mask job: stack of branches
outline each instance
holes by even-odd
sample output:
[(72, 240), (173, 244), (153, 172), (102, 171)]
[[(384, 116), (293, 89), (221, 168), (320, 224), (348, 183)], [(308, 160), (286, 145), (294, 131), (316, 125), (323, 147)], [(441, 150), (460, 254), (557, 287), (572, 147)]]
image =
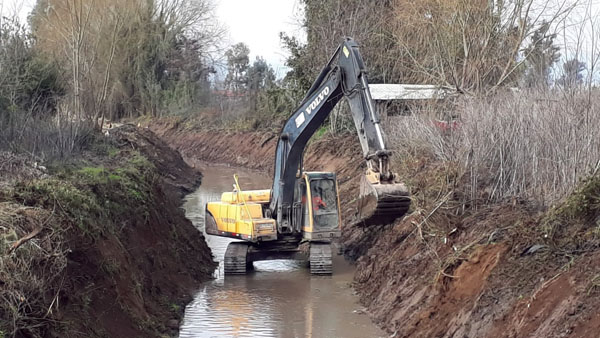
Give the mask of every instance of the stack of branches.
[(67, 265), (66, 250), (63, 244), (64, 240), (63, 231), (50, 228), (48, 224), (54, 217), (54, 212), (37, 208), (26, 207), (11, 203), (5, 202), (0, 204), (0, 332), (12, 337), (16, 336), (41, 337), (45, 336), (47, 328), (54, 320), (51, 315), (59, 306), (59, 294), (62, 288), (64, 272)]

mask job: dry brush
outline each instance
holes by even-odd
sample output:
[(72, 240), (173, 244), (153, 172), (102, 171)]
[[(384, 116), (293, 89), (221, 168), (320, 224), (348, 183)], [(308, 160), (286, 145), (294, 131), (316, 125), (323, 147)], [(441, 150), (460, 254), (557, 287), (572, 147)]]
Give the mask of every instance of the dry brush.
[(389, 137), (398, 153), (397, 157), (402, 158), (418, 152), (425, 152), (449, 165), (457, 167), (463, 183), (467, 183), (468, 204), (478, 204), (515, 198), (535, 201), (542, 206), (548, 206), (570, 193), (581, 179), (600, 169), (600, 139), (597, 135), (597, 127), (600, 123), (600, 99), (596, 88), (591, 96), (586, 91), (566, 92), (557, 89), (550, 91), (522, 91), (506, 92), (489, 97), (458, 99), (455, 108), (459, 120), (445, 128), (441, 128), (434, 114), (430, 114), (396, 117), (390, 117)]

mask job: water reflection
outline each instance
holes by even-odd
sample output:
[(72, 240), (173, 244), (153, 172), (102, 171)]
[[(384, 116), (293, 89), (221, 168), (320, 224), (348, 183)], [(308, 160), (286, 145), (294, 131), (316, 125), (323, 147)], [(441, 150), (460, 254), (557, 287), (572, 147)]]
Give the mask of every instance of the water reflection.
[[(215, 274), (215, 280), (204, 284), (192, 303), (186, 308), (184, 320), (180, 329), (180, 337), (362, 337), (372, 337), (385, 336), (370, 321), (367, 316), (354, 313), (360, 306), (350, 287), (353, 269), (339, 256), (334, 258), (334, 276), (313, 277), (302, 263), (293, 261), (264, 261), (255, 263), (255, 272), (245, 276), (223, 276), (222, 261), (229, 239), (212, 236), (206, 236), (207, 241), (220, 265)], [(231, 190), (232, 174), (238, 173), (242, 189), (259, 189), (271, 186), (271, 181), (260, 174), (220, 167), (218, 168), (203, 168), (204, 178), (202, 187), (188, 197), (185, 206), (186, 214), (199, 229), (203, 231), (204, 204), (211, 200), (219, 200), (221, 191)]]

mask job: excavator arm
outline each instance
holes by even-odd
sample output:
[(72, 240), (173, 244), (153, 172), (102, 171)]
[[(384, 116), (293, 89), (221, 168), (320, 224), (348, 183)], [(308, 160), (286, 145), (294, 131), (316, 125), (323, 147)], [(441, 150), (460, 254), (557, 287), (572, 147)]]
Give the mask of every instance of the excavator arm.
[(364, 64), (357, 45), (351, 38), (346, 38), (336, 51), (313, 84), (299, 107), (284, 125), (277, 145), (273, 188), (269, 210), (271, 217), (276, 217), (280, 233), (292, 233), (300, 231), (300, 224), (294, 224), (292, 212), (297, 174), (301, 169), (303, 153), (308, 141), (323, 123), (337, 103), (344, 97), (348, 100), (363, 152), (364, 157), (367, 162), (367, 171), (361, 179), (361, 194), (359, 198), (359, 219), (366, 225), (388, 223), (404, 215), (408, 209), (410, 201), (406, 187), (396, 182), (396, 175), (389, 170), (389, 161), (390, 151), (385, 147), (384, 136), (380, 126), (380, 120), (370, 93)]

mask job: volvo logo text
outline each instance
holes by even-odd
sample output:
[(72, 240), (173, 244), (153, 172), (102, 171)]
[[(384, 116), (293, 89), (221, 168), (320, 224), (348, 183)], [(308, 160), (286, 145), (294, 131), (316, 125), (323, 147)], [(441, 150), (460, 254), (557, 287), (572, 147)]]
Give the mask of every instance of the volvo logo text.
[(329, 87), (325, 87), (322, 91), (318, 96), (319, 97), (315, 98), (307, 108), (306, 111), (307, 114), (310, 115), (328, 95), (330, 91)]

